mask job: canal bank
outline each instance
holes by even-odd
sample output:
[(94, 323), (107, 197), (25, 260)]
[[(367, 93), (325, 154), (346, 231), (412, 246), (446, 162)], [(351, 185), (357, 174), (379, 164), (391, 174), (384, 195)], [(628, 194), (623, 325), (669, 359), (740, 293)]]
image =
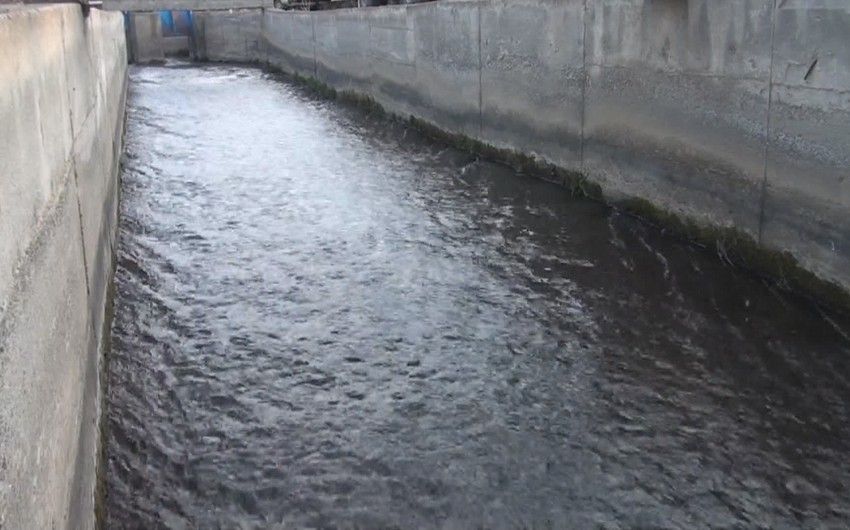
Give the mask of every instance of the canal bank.
[(265, 10), (207, 13), (196, 17), (201, 59), (257, 62), (374, 100), (388, 111), (404, 118), (411, 116), (439, 129), (509, 153), (517, 152), (561, 169), (556, 175), (577, 175), (598, 187), (606, 200), (716, 245), (747, 267), (766, 271), (783, 281), (846, 305), (850, 276), (850, 231), (844, 222), (850, 212), (847, 172), (850, 135), (850, 62), (843, 39), (850, 27), (850, 9), (827, 2), (776, 2), (772, 0), (671, 2), (587, 0), (515, 2), (457, 1), (306, 13)]
[(117, 223), (118, 166), (121, 152), (127, 63), (122, 15), (93, 10), (85, 18), (78, 4), (44, 6), (0, 6), (0, 369), (0, 528), (90, 528), (94, 527), (96, 478), (100, 450), (101, 378), (107, 323), (105, 309), (112, 282), (113, 252)]
[[(792, 252), (810, 271), (844, 285), (846, 242), (844, 219), (847, 193), (841, 167), (846, 169), (846, 57), (842, 39), (846, 22), (846, 9), (829, 2), (644, 2), (588, 2), (579, 11), (577, 2), (520, 4), (472, 2), (444, 2), (415, 8), (393, 7), (354, 12), (299, 14), (274, 11), (214, 13), (202, 18), (203, 55), (212, 60), (237, 60), (257, 62), (312, 78), (324, 86), (359, 95), (362, 100), (379, 102), (385, 109), (405, 117), (412, 115), (441, 131), (459, 135), (456, 140), (483, 142), (474, 149), (498, 148), (510, 153), (519, 151), (562, 169), (564, 175), (580, 174), (600, 187), (606, 197), (617, 202), (621, 195), (646, 199), (649, 209), (679, 213), (683, 218), (696, 219), (701, 226), (730, 227), (764, 246)], [(40, 8), (16, 6), (0, 8), (0, 48), (8, 52), (0, 55), (0, 134), (0, 199), (0, 355), (2, 366), (0, 421), (3, 468), (0, 510), (3, 527), (87, 527), (93, 525), (94, 483), (98, 437), (99, 398), (98, 375), (102, 363), (106, 298), (110, 280), (116, 217), (116, 170), (120, 151), (126, 54), (119, 17), (95, 10), (85, 19), (75, 4)], [(821, 519), (846, 519), (846, 499), (827, 490), (844, 488), (847, 482), (845, 475), (827, 473), (823, 461), (835, 467), (847, 450), (842, 441), (843, 404), (845, 364), (834, 352), (842, 353), (841, 329), (829, 315), (807, 313), (791, 303), (796, 322), (764, 308), (758, 325), (737, 325), (740, 320), (748, 322), (751, 300), (779, 300), (777, 308), (788, 309), (788, 301), (770, 290), (743, 297), (740, 284), (720, 283), (734, 298), (711, 303), (722, 309), (706, 318), (730, 348), (719, 353), (708, 346), (696, 350), (696, 367), (685, 379), (690, 386), (708, 372), (722, 375), (722, 385), (708, 385), (701, 397), (713, 402), (728, 401), (737, 393), (746, 394), (743, 402), (731, 400), (733, 405), (742, 407), (746, 427), (737, 432), (745, 459), (758, 476), (736, 476), (729, 488), (721, 480), (694, 494), (694, 498), (734, 491), (743, 484), (753, 487), (739, 496), (744, 502), (733, 507), (744, 515), (768, 512), (765, 517), (781, 522), (813, 512)], [(447, 484), (451, 493), (463, 491), (450, 477), (430, 477), (407, 468), (399, 475), (411, 481), (400, 485), (397, 477), (377, 485), (383, 491), (403, 491), (423, 501), (411, 509), (405, 522), (415, 522), (435, 512), (459, 515), (439, 487)], [(481, 439), (481, 452), (495, 446), (506, 459), (527, 443), (550, 450), (564, 438), (518, 439), (499, 445), (498, 433), (517, 429), (513, 416), (537, 418), (516, 395), (513, 408), (497, 411), (508, 417)], [(525, 310), (506, 301), (510, 280), (536, 282), (515, 271), (523, 269), (522, 252), (509, 253), (505, 266), (516, 274), (506, 274), (492, 298), (479, 298), (497, 308), (489, 317), (506, 329), (518, 320), (503, 316)], [(218, 492), (226, 500), (255, 515), (254, 506), (270, 503), (283, 488), (299, 488), (299, 482), (280, 484), (273, 468), (270, 489), (246, 492), (245, 484), (224, 483)], [(661, 359), (645, 353), (671, 332), (665, 327), (656, 329), (637, 358), (665, 370), (681, 352), (691, 353), (693, 337), (684, 332), (673, 339)], [(322, 379), (340, 362), (357, 365), (361, 357), (334, 350), (315, 374), (306, 368), (292, 368), (299, 386), (330, 387), (333, 380)], [(424, 360), (410, 358), (410, 373), (374, 372), (343, 392), (350, 401), (366, 401), (368, 384), (394, 376), (424, 379), (437, 374), (418, 369)], [(401, 405), (407, 434), (423, 435), (410, 425), (430, 406), (440, 409), (438, 398), (449, 375), (439, 373), (426, 399)], [(666, 504), (652, 495), (671, 491), (664, 483), (653, 491), (621, 490), (620, 517), (632, 517), (636, 510), (651, 511), (654, 503)], [(517, 365), (518, 376), (507, 383), (530, 382), (551, 392), (538, 396), (546, 403), (556, 402), (559, 377), (541, 382), (534, 370), (550, 368), (531, 359)], [(467, 241), (482, 230), (465, 232), (460, 228), (474, 226), (476, 221), (464, 217), (460, 212), (421, 207), (420, 214), (436, 212), (437, 224), (461, 220), (459, 232), (437, 230), (424, 236), (449, 236), (451, 242)], [(585, 476), (603, 492), (610, 493), (601, 483), (609, 476), (622, 477), (629, 459), (606, 447), (608, 432), (596, 432), (597, 440), (603, 441), (599, 455), (613, 453), (616, 473), (605, 475), (591, 465)], [(463, 383), (488, 381), (477, 390), (496, 387), (500, 381), (486, 379), (504, 367), (501, 359), (474, 358), (471, 364), (458, 366), (482, 377), (465, 379)], [(476, 476), (476, 464), (454, 453), (458, 467), (478, 478), (477, 491), (487, 494), (485, 482), (502, 483), (506, 475), (492, 462), (481, 463), (488, 470)], [(686, 423), (682, 436), (704, 427), (716, 415), (724, 433), (735, 429), (734, 414), (721, 407), (702, 417), (701, 403), (687, 407), (704, 423), (697, 426)], [(344, 497), (352, 485), (325, 476), (313, 487), (333, 490), (323, 499), (308, 498), (299, 516), (315, 518), (315, 506), (333, 499), (334, 490)], [(615, 422), (603, 423), (604, 427), (624, 432), (665, 431), (665, 425), (641, 420), (643, 409), (625, 412), (634, 421), (624, 426)], [(518, 294), (536, 297), (539, 310), (559, 315), (564, 308), (533, 286)], [(352, 459), (356, 468), (391, 477), (377, 456), (357, 454)], [(166, 453), (167, 479), (157, 486), (170, 485), (172, 471), (191, 490), (191, 480), (178, 474), (187, 461)], [(532, 207), (512, 223), (532, 232), (545, 232), (545, 225), (533, 225), (539, 209)], [(644, 247), (661, 264), (667, 263), (666, 251), (657, 254), (636, 235), (624, 246), (630, 256)], [(748, 389), (728, 384), (729, 379), (750, 380), (753, 372), (760, 376), (758, 390), (766, 399), (752, 398)], [(560, 344), (537, 349), (564, 366), (574, 361), (560, 353), (575, 351)], [(239, 411), (256, 403), (228, 402), (224, 390), (214, 396), (212, 407)], [(526, 506), (540, 506), (542, 517), (563, 515), (549, 498), (529, 499)], [(496, 196), (508, 211), (517, 206), (507, 202), (511, 194), (522, 198), (523, 188), (506, 184)], [(443, 283), (443, 301), (455, 303), (464, 283)], [(641, 366), (629, 365), (631, 337), (615, 349), (627, 369), (640, 370)], [(531, 345), (523, 350), (513, 340), (507, 348), (513, 356), (535, 351), (537, 337), (520, 337)], [(601, 241), (619, 241), (591, 218), (583, 219)], [(612, 330), (647, 307), (636, 303), (612, 322)], [(593, 521), (608, 508), (602, 505), (576, 516), (579, 522)], [(218, 331), (239, 351), (246, 339), (227, 329)], [(153, 341), (168, 353), (174, 344), (163, 338), (139, 334), (139, 341)], [(229, 431), (225, 428), (208, 432), (204, 444), (228, 439)], [(467, 396), (469, 410), (486, 410), (488, 402), (480, 396)], [(760, 336), (760, 329), (773, 330), (793, 328), (803, 341), (776, 333)], [(506, 221), (484, 203), (478, 206), (495, 225)], [(151, 385), (175, 382), (158, 378), (169, 372), (154, 364)], [(675, 278), (686, 276), (707, 266), (701, 260), (695, 270), (687, 260)], [(724, 470), (718, 463), (731, 453), (706, 456), (716, 474)], [(590, 286), (619, 281), (639, 290), (616, 275), (604, 275)], [(251, 98), (230, 101), (225, 109), (252, 107)], [(452, 332), (440, 337), (450, 342), (459, 338), (469, 343), (479, 339)], [(732, 370), (699, 362), (705, 356), (731, 364)], [(466, 174), (464, 168), (449, 164), (441, 169), (442, 175)], [(561, 210), (557, 215), (542, 216), (547, 222), (560, 223), (571, 218)], [(248, 422), (249, 436), (263, 436), (265, 426)], [(784, 461), (783, 473), (763, 467), (763, 461)], [(362, 293), (358, 300), (369, 307), (385, 302)], [(595, 262), (568, 261), (573, 267), (601, 270)], [(311, 462), (301, 461), (301, 479), (310, 482)], [(631, 300), (636, 294), (626, 289), (607, 298)], [(646, 381), (631, 379), (633, 392), (652, 387)], [(253, 418), (280, 413), (260, 405)], [(531, 318), (526, 326), (545, 336), (545, 328)], [(591, 455), (588, 460), (562, 456), (563, 462), (584, 463), (601, 458)], [(492, 424), (475, 423), (469, 433), (473, 437)], [(644, 440), (635, 441), (639, 452), (647, 453), (653, 446)], [(267, 348), (273, 353), (288, 349), (290, 344), (278, 342)], [(389, 454), (384, 460), (405, 466), (405, 457)], [(621, 365), (608, 365), (614, 378), (624, 378)], [(671, 317), (678, 327), (691, 329), (694, 322)], [(239, 453), (240, 447), (223, 445), (218, 454)], [(412, 352), (425, 346), (414, 337), (406, 346)], [(521, 470), (528, 462), (508, 462), (504, 469)], [(553, 465), (542, 457), (533, 460), (541, 470)], [(731, 362), (728, 351), (744, 357), (744, 365)], [(202, 337), (211, 331), (204, 326), (188, 327)], [(273, 173), (268, 167), (250, 167), (262, 176)], [(248, 347), (236, 353), (248, 356), (263, 352)], [(397, 175), (390, 171), (381, 183), (390, 186)], [(531, 202), (551, 210), (553, 206), (539, 197)], [(658, 391), (675, 386), (675, 377), (663, 378), (666, 384)], [(389, 209), (393, 210), (386, 196), (372, 195)], [(522, 427), (528, 431), (547, 427), (540, 422)], [(155, 451), (162, 440), (153, 440), (153, 460), (163, 457)], [(654, 409), (677, 420), (683, 417), (664, 409)], [(587, 300), (563, 290), (569, 301)], [(697, 518), (702, 515), (679, 512), (671, 516)], [(201, 373), (199, 386), (216, 377)], [(629, 259), (615, 254), (627, 269), (633, 265)], [(210, 348), (215, 355), (217, 344), (198, 344), (199, 349)], [(712, 319), (732, 319), (729, 329)], [(490, 339), (472, 345), (496, 348)], [(585, 421), (594, 420), (590, 410), (581, 409)], [(480, 269), (471, 269), (477, 279), (488, 278)], [(581, 34), (581, 62), (574, 45)], [(563, 256), (554, 252), (543, 261), (557, 261)], [(674, 306), (675, 311), (695, 312), (690, 306)], [(601, 402), (612, 404), (611, 393), (606, 391)], [(561, 271), (566, 278), (580, 274), (570, 269)], [(753, 441), (766, 440), (763, 454)], [(562, 417), (555, 417), (551, 424), (563, 428)], [(514, 517), (516, 510), (509, 506), (501, 512)], [(487, 176), (498, 172), (498, 168), (486, 166)], [(555, 195), (551, 188), (542, 188), (541, 195)], [(199, 116), (215, 121), (215, 115), (199, 112)], [(442, 305), (428, 306), (426, 299), (422, 305), (442, 312)], [(552, 235), (543, 238), (541, 244), (558, 240)], [(328, 177), (321, 166), (314, 177)], [(354, 368), (350, 375), (355, 379), (364, 375)], [(538, 475), (531, 482), (551, 484)], [(571, 301), (565, 306), (568, 313), (577, 309)], [(556, 326), (561, 321), (554, 317), (544, 321)], [(765, 43), (766, 27), (770, 28), (769, 48)], [(677, 291), (662, 283), (660, 287), (676, 295)], [(159, 424), (165, 433), (172, 426), (166, 422)], [(803, 435), (794, 427), (802, 423), (806, 427)], [(411, 322), (423, 316), (414, 312), (409, 315)], [(126, 443), (142, 444), (140, 435)], [(766, 508), (771, 502), (780, 507), (773, 512)], [(377, 229), (393, 232), (376, 220)], [(186, 159), (203, 166), (203, 158)], [(661, 265), (661, 278), (668, 278), (665, 266)], [(339, 197), (324, 197), (326, 206)], [(607, 362), (607, 353), (592, 358)], [(596, 387), (605, 389), (605, 381), (596, 380)], [(641, 50), (637, 57), (622, 50)], [(392, 163), (410, 169), (402, 159)], [(704, 344), (717, 337), (700, 336)], [(277, 146), (267, 146), (270, 159)], [(746, 310), (734, 305), (743, 298)], [(676, 402), (689, 397), (684, 389)], [(237, 77), (251, 78), (252, 73), (242, 72)], [(435, 364), (453, 357), (435, 357)], [(553, 371), (553, 375), (570, 376), (568, 372)], [(415, 151), (405, 151), (406, 157), (415, 158)], [(567, 402), (564, 409), (583, 405)], [(265, 98), (269, 93), (257, 90), (258, 97)], [(332, 459), (335, 453), (327, 452), (320, 456)], [(820, 506), (829, 506), (829, 512), (818, 512)], [(482, 252), (493, 250), (487, 246), (475, 248)], [(751, 347), (741, 337), (750, 338), (755, 345)], [(462, 256), (462, 248), (456, 245), (453, 251)], [(309, 366), (294, 360), (292, 367)], [(435, 465), (442, 461), (427, 453)], [(589, 436), (579, 430), (577, 440)], [(758, 181), (759, 162), (764, 176)], [(697, 315), (711, 311), (702, 306)], [(380, 275), (393, 274), (379, 267)], [(799, 352), (816, 344), (812, 352)], [(651, 380), (659, 374), (643, 373)], [(577, 372), (571, 375), (581, 378), (587, 373)], [(564, 203), (580, 210), (581, 204)], [(777, 362), (781, 373), (771, 371)], [(628, 333), (646, 334), (639, 328)], [(156, 306), (156, 296), (146, 299)], [(578, 327), (588, 323), (568, 321)], [(563, 33), (563, 26), (577, 29)], [(178, 403), (186, 397), (175, 393)], [(318, 345), (312, 353), (324, 353)], [(555, 492), (581, 495), (578, 491)], [(210, 411), (200, 406), (202, 416)], [(767, 416), (767, 425), (758, 423)], [(162, 168), (150, 167), (154, 174)], [(829, 340), (818, 339), (831, 333)]]

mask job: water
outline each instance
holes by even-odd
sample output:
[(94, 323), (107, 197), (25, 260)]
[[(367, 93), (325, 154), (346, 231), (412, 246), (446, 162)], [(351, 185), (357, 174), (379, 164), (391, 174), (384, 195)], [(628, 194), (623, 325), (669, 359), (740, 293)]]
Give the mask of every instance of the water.
[(108, 527), (113, 528), (545, 528), (842, 527), (850, 516), (850, 344), (847, 324), (726, 265), (710, 250), (694, 248), (593, 202), (571, 199), (563, 190), (427, 140), (414, 132), (323, 101), (257, 70), (213, 66), (133, 68), (122, 191), (117, 292), (108, 388)]

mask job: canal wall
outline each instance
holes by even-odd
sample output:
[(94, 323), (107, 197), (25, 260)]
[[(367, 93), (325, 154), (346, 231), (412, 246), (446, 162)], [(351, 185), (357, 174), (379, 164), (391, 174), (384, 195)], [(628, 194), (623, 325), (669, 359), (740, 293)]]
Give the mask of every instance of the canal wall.
[(128, 59), (130, 63), (163, 63), (168, 56), (189, 56), (192, 48), (192, 40), (187, 35), (178, 35), (164, 36), (162, 21), (158, 12), (140, 12), (126, 14), (126, 37), (128, 52)]
[(192, 29), (194, 42), (193, 54), (197, 59), (204, 60), (240, 62), (265, 62), (265, 57), (260, 48), (263, 19), (263, 11), (254, 9), (217, 12), (194, 12)]
[(0, 335), (0, 528), (90, 528), (94, 527), (101, 398), (100, 378), (106, 327), (106, 305), (112, 274), (117, 212), (117, 173), (121, 149), (127, 61), (122, 14), (93, 10), (84, 18), (79, 4), (56, 4), (47, 6), (20, 6), (0, 11), (0, 50), (10, 50), (0, 56)]
[(145, 12), (141, 13), (131, 13), (127, 15), (126, 38), (128, 50), (128, 60), (132, 63), (141, 63), (164, 62), (166, 55), (165, 39), (162, 35), (162, 25), (159, 13)]
[(392, 113), (420, 118), (446, 131), (459, 133), (498, 148), (519, 151), (583, 176), (599, 186), (608, 201), (634, 204), (633, 199), (703, 227), (733, 229), (761, 247), (791, 254), (806, 269), (824, 279), (850, 289), (850, 144), (850, 49), (845, 45), (850, 26), (850, 7), (844, 2), (821, 0), (501, 0), (443, 1), (431, 3), (315, 12), (265, 11), (259, 24), (240, 25), (238, 17), (256, 19), (257, 13), (227, 14), (217, 26), (222, 34), (206, 46), (208, 58), (255, 60), (289, 72), (312, 77), (335, 88), (370, 96)]

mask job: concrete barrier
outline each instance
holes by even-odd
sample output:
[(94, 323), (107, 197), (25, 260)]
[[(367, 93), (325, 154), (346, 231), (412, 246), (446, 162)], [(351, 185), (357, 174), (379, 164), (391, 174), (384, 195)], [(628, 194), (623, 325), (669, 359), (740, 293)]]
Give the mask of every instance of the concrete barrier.
[(247, 62), (264, 60), (265, 55), (261, 53), (261, 30), (263, 19), (262, 10), (235, 10), (231, 12), (203, 12), (195, 13), (193, 17), (193, 39), (194, 45), (193, 54), (196, 58), (204, 60)]
[(584, 6), (582, 2), (565, 2), (561, 0), (518, 0), (481, 4), (481, 137), (499, 148), (516, 149), (550, 161), (570, 171), (582, 172), (582, 127), (585, 74), (583, 46), (584, 38)]
[(267, 10), (264, 15), (263, 29), (261, 37), (266, 63), (290, 73), (314, 77), (316, 72), (314, 22), (314, 18), (311, 14), (302, 12), (287, 12), (276, 10)]
[(161, 19), (159, 13), (132, 13), (128, 15), (127, 34), (126, 38), (129, 51), (128, 62), (137, 63), (161, 62), (165, 60), (166, 50), (162, 29)]
[(127, 60), (122, 16), (93, 10), (85, 19), (78, 4), (23, 6), (0, 12), (0, 50), (15, 50), (0, 54), (0, 197), (0, 479), (0, 528), (93, 528), (95, 517), (96, 468), (98, 464), (101, 397), (100, 379), (106, 318), (105, 308), (111, 279), (117, 216), (117, 175), (121, 146)]
[(779, 3), (775, 16), (772, 77), (770, 87), (769, 138), (766, 163), (766, 187), (762, 210), (761, 241), (767, 246), (790, 250), (805, 267), (824, 277), (839, 280), (846, 286), (850, 283), (850, 67), (850, 3), (827, 0), (787, 0)]
[(850, 163), (850, 53), (845, 40), (850, 31), (850, 4), (828, 0), (687, 0), (446, 0), (432, 3), (301, 13), (265, 9), (257, 42), (259, 56), (250, 58), (283, 70), (315, 78), (335, 88), (369, 96), (393, 113), (421, 118), (442, 129), (463, 134), (493, 146), (522, 152), (582, 176), (599, 185), (608, 201), (641, 198), (659, 209), (702, 226), (735, 230), (767, 249), (790, 253), (799, 263), (822, 279), (850, 289)]

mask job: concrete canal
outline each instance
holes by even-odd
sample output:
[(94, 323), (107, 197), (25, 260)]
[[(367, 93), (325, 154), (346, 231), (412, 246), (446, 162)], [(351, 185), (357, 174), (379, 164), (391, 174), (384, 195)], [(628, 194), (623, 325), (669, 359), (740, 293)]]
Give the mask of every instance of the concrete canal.
[(850, 516), (850, 410), (850, 345), (847, 323), (725, 264), (713, 250), (689, 246), (598, 203), (571, 198), (565, 190), (442, 145), (400, 124), (313, 97), (289, 83), (251, 67), (175, 65), (131, 68), (125, 160), (122, 177), (115, 309), (107, 389), (107, 527), (198, 528), (636, 528), (841, 526)]

